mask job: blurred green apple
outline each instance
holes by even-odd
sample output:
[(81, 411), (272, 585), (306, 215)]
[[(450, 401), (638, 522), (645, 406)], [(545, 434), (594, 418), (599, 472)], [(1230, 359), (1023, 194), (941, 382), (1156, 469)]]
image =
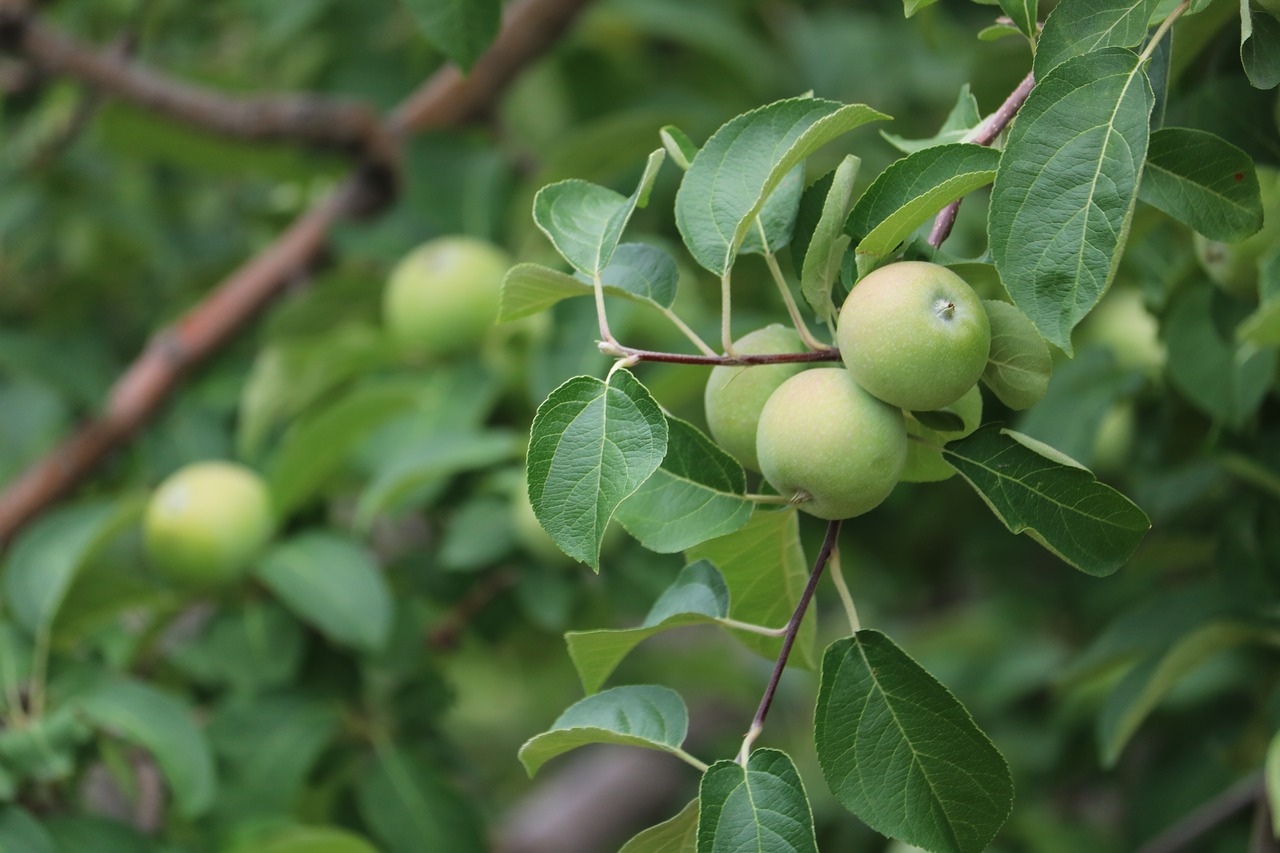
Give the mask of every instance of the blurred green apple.
[(1264, 223), (1258, 232), (1239, 242), (1227, 243), (1211, 240), (1197, 233), (1192, 237), (1196, 256), (1207, 275), (1226, 292), (1243, 299), (1256, 300), (1258, 296), (1259, 260), (1270, 251), (1280, 247), (1280, 170), (1268, 167), (1258, 167), (1257, 173), (1263, 205)]

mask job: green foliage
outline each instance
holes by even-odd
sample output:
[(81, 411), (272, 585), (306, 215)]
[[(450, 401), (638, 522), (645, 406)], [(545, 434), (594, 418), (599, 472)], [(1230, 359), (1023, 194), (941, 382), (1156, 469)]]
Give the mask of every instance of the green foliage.
[(718, 762), (705, 772), (699, 790), (698, 850), (706, 853), (760, 851), (772, 853), (817, 853), (811, 812), (803, 784), (792, 761), (785, 753), (774, 750), (756, 750), (743, 765), (728, 760)]

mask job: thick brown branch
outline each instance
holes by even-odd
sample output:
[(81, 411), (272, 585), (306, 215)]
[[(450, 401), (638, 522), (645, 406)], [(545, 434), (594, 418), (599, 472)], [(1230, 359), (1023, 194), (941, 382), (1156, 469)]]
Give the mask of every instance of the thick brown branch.
[[(159, 333), (111, 390), (105, 411), (25, 472), (0, 495), (0, 543), (7, 542), (24, 525), (83, 481), (109, 453), (123, 444), (150, 419), (189, 371), (213, 354), (261, 312), (289, 283), (305, 273), (323, 253), (330, 229), (339, 219), (367, 212), (385, 192), (386, 172), (375, 167), (362, 167), (340, 189), (308, 210), (272, 245), (239, 268), (173, 326)], [(477, 64), (470, 77), (462, 78), (451, 69), (440, 71), (406, 99), (389, 124), (399, 134), (455, 123), (488, 107), (515, 73), (549, 49), (575, 16), (590, 0), (525, 0), (513, 8), (496, 43)], [(0, 0), (0, 39), (13, 35), (14, 14), (24, 6), (15, 0)]]

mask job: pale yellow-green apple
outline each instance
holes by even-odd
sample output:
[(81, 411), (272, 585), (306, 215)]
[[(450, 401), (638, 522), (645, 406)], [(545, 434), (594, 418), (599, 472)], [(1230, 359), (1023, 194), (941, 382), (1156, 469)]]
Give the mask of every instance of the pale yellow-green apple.
[(252, 559), (271, 537), (275, 524), (269, 493), (263, 480), (257, 473), (241, 465), (222, 461), (208, 461), (185, 466), (164, 480), (153, 494), (147, 507), (144, 522), (146, 551), (152, 564), (165, 575), (179, 582), (209, 586), (226, 584), (240, 579), (246, 572)]
[(940, 410), (958, 416), (963, 423), (959, 430), (945, 430), (933, 429), (924, 425), (911, 414), (904, 416), (908, 438), (907, 461), (900, 479), (907, 482), (936, 482), (948, 479), (957, 471), (944, 460), (940, 448), (947, 442), (962, 438), (972, 433), (981, 423), (983, 403), (979, 386), (975, 385), (956, 401)]
[(392, 337), (405, 352), (419, 357), (439, 357), (470, 351), (477, 347), (497, 317), (503, 279), (511, 265), (510, 257), (500, 248), (486, 241), (464, 236), (446, 236), (426, 242), (409, 253), (392, 270), (383, 294), (384, 322)]
[(872, 396), (856, 383), (844, 367), (806, 369), (784, 381), (768, 399), (760, 418), (757, 445), (762, 474), (780, 495), (796, 501), (801, 509), (822, 519), (840, 519), (860, 515), (882, 503), (898, 481), (907, 459), (907, 439), (902, 411)]
[(965, 281), (947, 268), (931, 263), (910, 261), (891, 264), (873, 271), (856, 284), (840, 310), (836, 337), (843, 360), (856, 382), (876, 397), (902, 409), (922, 411), (939, 409), (956, 401), (976, 383), (986, 365), (990, 347), (989, 320), (979, 297)]
[(1112, 286), (1080, 326), (1079, 345), (1100, 344), (1110, 350), (1115, 357), (1117, 365), (1125, 369), (1140, 370), (1149, 375), (1157, 375), (1162, 371), (1166, 361), (1166, 348), (1159, 338), (1159, 325), (1157, 319), (1145, 307), (1141, 291), (1135, 287), (1126, 287), (1117, 283)]
[[(709, 431), (716, 443), (745, 467), (756, 471), (760, 470), (756, 444), (757, 430), (761, 412), (767, 400), (784, 381), (807, 366), (798, 362), (746, 366), (717, 366), (710, 373), (704, 394), (704, 405)], [(777, 323), (746, 334), (733, 343), (738, 354), (754, 355), (804, 352), (805, 348), (797, 331)]]
[(1207, 275), (1227, 292), (1240, 298), (1254, 300), (1258, 297), (1259, 260), (1270, 251), (1280, 248), (1280, 170), (1268, 167), (1258, 167), (1257, 175), (1261, 192), (1264, 220), (1261, 230), (1240, 242), (1227, 243), (1211, 240), (1197, 233), (1193, 238), (1196, 256)]

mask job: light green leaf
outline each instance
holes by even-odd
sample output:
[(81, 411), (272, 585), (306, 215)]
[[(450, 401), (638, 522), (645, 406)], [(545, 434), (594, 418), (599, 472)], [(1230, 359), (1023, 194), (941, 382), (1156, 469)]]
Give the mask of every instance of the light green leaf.
[(697, 831), (697, 853), (818, 853), (812, 811), (802, 781), (790, 757), (779, 750), (761, 749), (750, 754), (745, 767), (730, 760), (718, 761), (704, 773), (699, 790), (699, 817)]
[(904, 16), (908, 18), (912, 17), (915, 13), (936, 3), (939, 0), (903, 0), (904, 4)]
[(1037, 38), (1038, 21), (1036, 0), (1000, 0), (999, 6), (1025, 36), (1033, 40)]
[(488, 47), (500, 29), (502, 0), (402, 0), (431, 44), (465, 70), (469, 69)]
[(1054, 68), (1076, 56), (1110, 47), (1123, 48), (1136, 46), (1143, 41), (1153, 14), (1161, 0), (1073, 0), (1057, 4), (1048, 16), (1038, 41), (1033, 69), (1037, 80), (1043, 80)]
[(813, 98), (797, 98), (776, 102), (740, 116), (723, 125), (698, 152), (685, 175), (676, 198), (676, 222), (687, 247), (700, 265), (721, 277), (732, 267), (743, 241), (767, 199), (784, 177), (821, 146), (861, 125), (888, 117), (863, 105), (849, 105)]
[(1264, 777), (1266, 794), (1272, 817), (1272, 832), (1274, 836), (1280, 837), (1280, 732), (1271, 739), (1267, 749), (1264, 764)]
[(252, 832), (247, 841), (232, 848), (224, 853), (383, 853), (366, 840), (350, 832), (332, 827), (310, 825), (281, 827), (273, 825), (262, 832)]
[(636, 645), (651, 636), (674, 628), (700, 624), (715, 624), (729, 614), (730, 601), (728, 588), (720, 572), (705, 559), (683, 568), (673, 583), (656, 601), (641, 626), (632, 629), (567, 632), (565, 638), (571, 659), (588, 694), (596, 692), (621, 661)]
[(565, 259), (577, 270), (592, 277), (608, 266), (624, 230), (635, 209), (646, 205), (649, 193), (665, 155), (663, 150), (659, 149), (650, 154), (643, 174), (636, 189), (629, 198), (614, 191), (582, 180), (574, 179), (551, 184), (539, 191), (534, 200), (533, 217), (535, 222)]
[(829, 787), (842, 804), (875, 830), (926, 850), (967, 853), (984, 850), (1011, 812), (1013, 788), (1008, 766), (992, 742), (977, 726), (963, 705), (939, 682), (882, 633), (864, 629), (852, 637), (835, 642), (825, 651), (814, 725), (818, 758)]
[[(678, 268), (673, 258), (662, 250), (642, 244), (624, 243), (618, 246), (611, 262), (602, 273), (605, 294), (635, 302), (648, 303), (662, 307), (670, 307), (675, 297), (678, 278)], [(498, 322), (505, 322), (536, 314), (567, 298), (594, 295), (591, 281), (535, 264), (516, 264), (504, 279)]]
[(204, 733), (196, 724), (192, 708), (184, 700), (139, 682), (115, 680), (105, 682), (74, 701), (87, 721), (146, 749), (154, 758), (167, 779), (179, 811), (184, 817), (193, 818), (205, 812), (212, 803), (218, 785), (212, 755)]
[(375, 430), (412, 407), (421, 395), (420, 389), (413, 384), (402, 382), (376, 382), (359, 387), (331, 404), (296, 422), (285, 435), (264, 469), (277, 513), (284, 518), (310, 500), (347, 462), (352, 449)]
[(805, 250), (801, 273), (801, 291), (806, 301), (818, 316), (826, 322), (829, 328), (834, 328), (835, 309), (832, 298), (832, 290), (839, 277), (844, 256), (852, 239), (843, 233), (843, 227), (851, 208), (852, 193), (861, 162), (860, 158), (848, 154), (834, 172), (831, 183), (824, 200), (820, 216)]
[(368, 553), (356, 543), (331, 533), (317, 531), (302, 534), (275, 546), (261, 559), (254, 575), (300, 618), (314, 626), (333, 641), (366, 652), (375, 652), (386, 644), (392, 624), (392, 597), (385, 578)]
[(1241, 28), (1240, 51), (1242, 64), (1251, 84), (1257, 89), (1270, 89), (1280, 85), (1280, 20), (1265, 10), (1251, 8), (1248, 0), (1240, 0)]
[(5, 562), (2, 586), (6, 608), (15, 621), (32, 636), (50, 630), (59, 608), (79, 573), (98, 550), (126, 527), (137, 522), (142, 514), (144, 503), (138, 499), (96, 501), (55, 510), (43, 516), (15, 538)]
[(697, 798), (689, 803), (676, 815), (668, 820), (642, 831), (631, 839), (620, 849), (618, 853), (697, 853), (697, 835), (699, 803)]
[(58, 853), (51, 839), (40, 823), (25, 810), (17, 806), (7, 805), (0, 807), (0, 853)]
[(33, 647), (29, 638), (7, 619), (0, 618), (0, 714), (9, 714), (9, 699), (19, 695), (18, 688), (29, 676), (32, 660)]
[[(686, 551), (686, 559), (691, 562), (703, 559), (710, 561), (722, 573), (730, 593), (730, 617), (739, 621), (775, 628), (785, 625), (791, 617), (809, 576), (809, 569), (800, 540), (797, 510), (789, 509), (777, 511), (756, 510), (749, 522), (737, 532), (705, 542)], [(802, 623), (793, 651), (793, 662), (811, 668), (814, 663), (813, 645), (816, 632), (815, 619), (809, 618)], [(737, 632), (735, 636), (751, 650), (770, 660), (776, 659), (782, 640), (761, 635)]]
[(549, 730), (530, 739), (520, 749), (519, 758), (531, 777), (548, 760), (580, 746), (596, 743), (608, 743), (639, 746), (672, 752), (679, 749), (687, 733), (688, 717), (684, 702), (678, 694), (666, 687), (647, 685), (635, 685), (615, 688), (588, 697), (569, 707), (553, 724)]
[(930, 138), (917, 140), (909, 140), (897, 135), (881, 131), (881, 136), (898, 150), (908, 154), (927, 148), (943, 144), (963, 142), (983, 122), (976, 99), (971, 93), (969, 84), (965, 83), (961, 88), (957, 101), (936, 135)]
[(1053, 371), (1052, 357), (1047, 345), (1029, 318), (1011, 304), (996, 300), (984, 300), (991, 330), (991, 346), (987, 364), (981, 379), (1003, 403), (1013, 409), (1026, 409), (1038, 402), (1046, 394)]
[(667, 125), (660, 129), (659, 136), (667, 153), (680, 169), (687, 170), (699, 151), (698, 147), (687, 134), (674, 125)]
[(80, 748), (93, 737), (93, 730), (83, 721), (73, 703), (64, 703), (45, 714), (20, 725), (12, 725), (0, 730), (0, 767), (13, 776), (27, 783), (53, 784), (70, 779), (76, 772)]
[[(91, 817), (65, 816), (44, 820), (43, 825), (53, 843), (53, 849), (59, 853), (80, 853), (90, 851), (94, 853), (151, 853), (155, 848), (150, 839), (131, 826), (115, 820)], [(272, 849), (269, 853), (283, 853)], [(6, 849), (0, 844), (0, 851)]]
[(1110, 693), (1098, 720), (1098, 733), (1103, 765), (1113, 767), (1125, 745), (1162, 698), (1186, 676), (1224, 651), (1244, 645), (1280, 646), (1280, 627), (1234, 621), (1217, 621), (1201, 627), (1185, 635), (1174, 644), (1142, 661), (1127, 674)]
[(1226, 242), (1238, 242), (1262, 228), (1262, 205), (1256, 171), (1248, 154), (1220, 137), (1206, 131), (1183, 128), (1167, 128), (1154, 133), (1151, 138), (1147, 164), (1140, 188), (1139, 198), (1211, 239)]
[(804, 190), (804, 165), (799, 164), (787, 173), (769, 195), (757, 215), (755, 224), (748, 228), (739, 248), (739, 254), (758, 254), (777, 253), (791, 242)]
[(676, 553), (713, 538), (731, 533), (741, 528), (751, 518), (753, 503), (745, 498), (746, 478), (741, 465), (690, 423), (668, 415), (668, 449), (661, 466), (629, 497), (619, 505), (616, 515), (618, 522), (647, 549), (660, 553)]
[(1253, 312), (1241, 322), (1237, 329), (1237, 340), (1258, 347), (1273, 347), (1280, 346), (1280, 297), (1273, 297), (1264, 301)]
[(1246, 309), (1236, 301), (1218, 294), (1216, 289), (1205, 285), (1190, 291), (1172, 307), (1165, 326), (1170, 380), (1192, 404), (1214, 418), (1239, 428), (1258, 410), (1270, 387), (1276, 366), (1276, 352), (1272, 349), (1260, 349), (1233, 341), (1233, 323), (1221, 322), (1226, 314), (1238, 322)]
[(361, 494), (356, 509), (355, 525), (359, 530), (368, 531), (378, 516), (404, 508), (407, 500), (429, 485), (443, 482), (460, 473), (484, 468), (518, 457), (522, 444), (522, 438), (510, 429), (486, 429), (475, 431), (444, 432), (424, 438), (418, 446), (388, 456), (371, 481)]
[(1116, 490), (1097, 481), (1091, 473), (1070, 460), (1036, 446), (1026, 436), (989, 424), (963, 439), (945, 445), (942, 455), (965, 478), (1012, 533), (1026, 533), (1072, 566), (1097, 577), (1113, 573), (1131, 557), (1151, 524), (1144, 512)]
[(599, 550), (606, 526), (619, 505), (645, 482), (659, 466), (667, 450), (668, 430), (666, 418), (647, 390), (626, 370), (615, 370), (606, 382), (587, 376), (574, 377), (556, 389), (538, 409), (532, 427), (527, 459), (529, 499), (542, 526), (564, 552), (599, 571)]
[(1130, 224), (1147, 147), (1153, 95), (1134, 53), (1113, 47), (1067, 60), (1038, 82), (1012, 125), (993, 188), (989, 216), (990, 250), (1014, 303), (1030, 317), (1045, 338), (1071, 354), (1070, 331), (1101, 297), (1115, 273)]
[(380, 748), (372, 769), (360, 775), (356, 788), (356, 803), (361, 816), (380, 842), (383, 853), (420, 853), (424, 851), (447, 851), (451, 853), (486, 853), (490, 848), (485, 838), (482, 821), (469, 797), (463, 795), (435, 769), (412, 755), (388, 745)]
[(989, 147), (963, 143), (955, 143), (925, 148), (897, 161), (882, 172), (855, 204), (844, 229), (855, 239), (860, 268), (864, 259), (874, 262), (896, 249), (912, 232), (949, 203), (992, 181), (1001, 158), (1000, 152)]

